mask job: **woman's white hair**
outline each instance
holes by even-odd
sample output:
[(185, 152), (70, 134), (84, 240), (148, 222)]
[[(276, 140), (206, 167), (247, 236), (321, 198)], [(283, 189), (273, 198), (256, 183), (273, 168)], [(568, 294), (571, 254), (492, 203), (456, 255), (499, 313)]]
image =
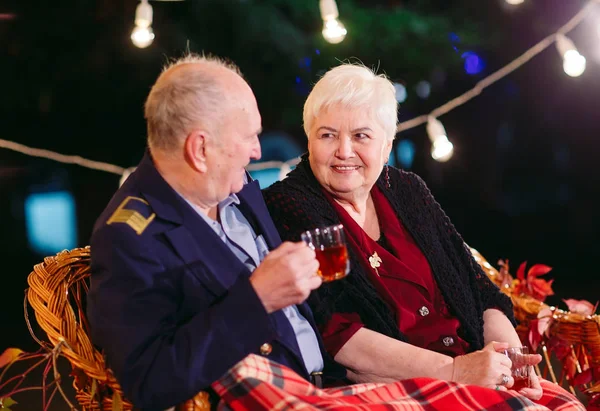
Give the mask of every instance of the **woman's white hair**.
[(214, 132), (218, 129), (223, 115), (224, 94), (222, 84), (217, 81), (213, 75), (202, 69), (194, 70), (186, 70), (176, 75), (168, 74), (182, 65), (200, 63), (206, 66), (218, 66), (228, 69), (241, 76), (239, 69), (231, 63), (216, 57), (189, 54), (165, 66), (161, 74), (152, 88), (145, 103), (145, 117), (147, 122), (148, 144), (151, 150), (158, 149), (165, 151), (174, 151), (181, 147), (186, 135), (192, 128), (200, 123)]
[(305, 133), (308, 136), (314, 120), (322, 110), (326, 110), (333, 105), (341, 105), (348, 108), (363, 108), (370, 110), (384, 130), (388, 139), (393, 140), (396, 133), (398, 104), (396, 99), (394, 86), (384, 74), (378, 74), (363, 65), (353, 64), (344, 64), (329, 70), (315, 85), (304, 104), (303, 119)]

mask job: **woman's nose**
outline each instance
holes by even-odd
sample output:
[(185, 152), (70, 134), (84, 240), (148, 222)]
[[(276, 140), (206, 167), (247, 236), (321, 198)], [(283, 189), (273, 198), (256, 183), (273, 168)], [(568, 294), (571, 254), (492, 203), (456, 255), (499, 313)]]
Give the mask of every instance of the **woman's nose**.
[(336, 153), (337, 157), (343, 159), (351, 157), (353, 153), (353, 147), (351, 139), (346, 137), (341, 137), (338, 141), (338, 147)]

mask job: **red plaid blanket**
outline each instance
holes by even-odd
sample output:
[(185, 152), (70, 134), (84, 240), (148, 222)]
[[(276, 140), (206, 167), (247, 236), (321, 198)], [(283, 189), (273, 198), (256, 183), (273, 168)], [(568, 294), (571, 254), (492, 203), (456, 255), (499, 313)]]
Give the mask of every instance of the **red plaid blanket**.
[(256, 355), (250, 355), (231, 369), (212, 386), (222, 399), (218, 407), (220, 411), (299, 410), (383, 410), (414, 411), (462, 410), (522, 410), (526, 411), (543, 410), (586, 410), (583, 406), (570, 394), (558, 386), (547, 381), (543, 381), (544, 397), (535, 403), (513, 391), (503, 392), (476, 386), (466, 385), (428, 378), (418, 378), (401, 381), (389, 384), (369, 383), (336, 388), (318, 389), (293, 371), (286, 367)]

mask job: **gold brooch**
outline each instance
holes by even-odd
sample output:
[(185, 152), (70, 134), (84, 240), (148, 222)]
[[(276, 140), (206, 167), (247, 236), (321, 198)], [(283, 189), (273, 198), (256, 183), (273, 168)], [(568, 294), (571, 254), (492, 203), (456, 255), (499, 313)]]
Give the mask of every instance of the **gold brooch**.
[(382, 260), (378, 255), (376, 251), (369, 257), (369, 262), (371, 266), (375, 271), (378, 276), (380, 276), (378, 272), (377, 268), (381, 266)]

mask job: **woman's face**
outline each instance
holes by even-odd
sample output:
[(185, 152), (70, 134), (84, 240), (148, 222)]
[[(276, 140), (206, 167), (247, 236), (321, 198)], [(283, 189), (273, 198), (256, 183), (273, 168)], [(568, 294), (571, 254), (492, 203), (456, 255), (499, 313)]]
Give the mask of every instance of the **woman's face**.
[(334, 105), (323, 111), (314, 119), (308, 138), (309, 161), (314, 175), (323, 187), (336, 197), (348, 199), (367, 196), (380, 174), (389, 156), (392, 145), (392, 140), (387, 138), (383, 129), (367, 108), (346, 108), (340, 105)]

